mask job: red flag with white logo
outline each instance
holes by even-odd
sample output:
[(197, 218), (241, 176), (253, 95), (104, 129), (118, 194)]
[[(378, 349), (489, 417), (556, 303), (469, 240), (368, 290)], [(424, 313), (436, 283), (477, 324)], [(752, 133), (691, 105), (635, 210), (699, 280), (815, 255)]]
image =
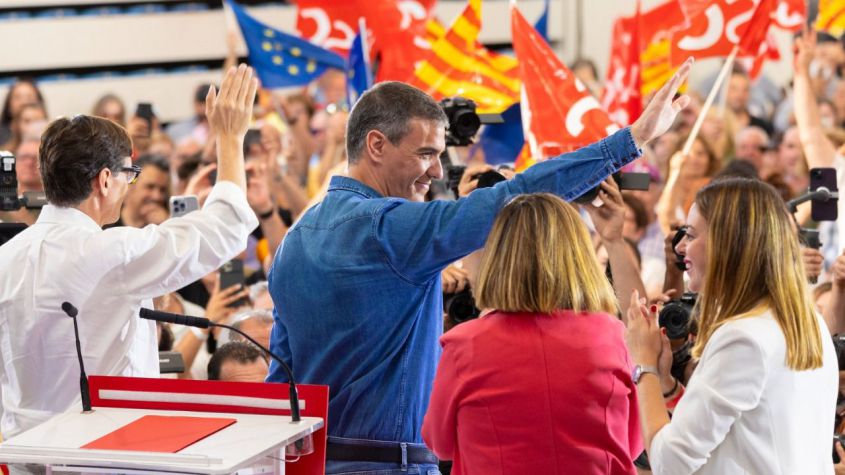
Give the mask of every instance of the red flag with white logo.
[(534, 158), (545, 159), (576, 149), (601, 139), (618, 129), (594, 97), (590, 95), (586, 88), (560, 60), (546, 42), (514, 5), (511, 10), (513, 46), (519, 61), (519, 71), (522, 82), (522, 114), (526, 137)]
[(425, 39), (426, 32), (425, 25), (431, 17), (436, 0), (348, 0), (344, 1), (330, 0), (297, 0), (297, 15), (296, 28), (301, 36), (318, 45), (344, 55), (348, 53), (357, 31), (360, 18), (364, 17), (372, 40), (371, 56), (379, 62), (378, 80), (403, 79), (413, 72), (414, 63), (422, 59), (431, 47)]
[(620, 126), (627, 126), (639, 117), (642, 110), (641, 84), (642, 80), (640, 55), (641, 48), (640, 24), (641, 20), (638, 0), (636, 14), (632, 17), (622, 17), (617, 19), (614, 25), (610, 58), (605, 83), (605, 87), (601, 103), (611, 119)]

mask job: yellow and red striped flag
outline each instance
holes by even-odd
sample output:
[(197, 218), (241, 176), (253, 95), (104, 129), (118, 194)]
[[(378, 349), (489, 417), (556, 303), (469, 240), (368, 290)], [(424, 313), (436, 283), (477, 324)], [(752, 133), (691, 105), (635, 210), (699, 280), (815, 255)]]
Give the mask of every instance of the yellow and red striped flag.
[(469, 0), (468, 5), (447, 31), (442, 30), (442, 26), (435, 22), (429, 22), (426, 28), (426, 37), (433, 39), (431, 51), (425, 59), (417, 65), (409, 83), (425, 91), (436, 99), (455, 96), (463, 96), (476, 102), (479, 113), (496, 113), (504, 111), (507, 107), (519, 101), (520, 83), (518, 76), (516, 59), (489, 51), (478, 42), (478, 35), (481, 28), (481, 0)]
[(819, 5), (819, 9), (815, 28), (820, 31), (824, 31), (838, 37), (845, 33), (845, 0), (820, 0)]

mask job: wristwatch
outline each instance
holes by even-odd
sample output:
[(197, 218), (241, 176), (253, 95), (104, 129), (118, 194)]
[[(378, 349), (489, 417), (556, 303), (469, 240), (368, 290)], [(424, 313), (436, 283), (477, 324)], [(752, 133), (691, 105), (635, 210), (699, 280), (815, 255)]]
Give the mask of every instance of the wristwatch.
[(654, 366), (644, 366), (639, 364), (634, 367), (632, 374), (632, 379), (634, 384), (638, 384), (643, 374), (647, 373), (651, 373), (657, 375), (659, 375), (657, 368)]

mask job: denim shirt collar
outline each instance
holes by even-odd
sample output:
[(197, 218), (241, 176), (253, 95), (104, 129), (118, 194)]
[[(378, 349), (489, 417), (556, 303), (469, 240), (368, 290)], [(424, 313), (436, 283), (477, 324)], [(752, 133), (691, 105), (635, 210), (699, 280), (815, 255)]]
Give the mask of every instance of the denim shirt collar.
[(330, 181), (328, 191), (341, 190), (353, 192), (361, 195), (367, 198), (382, 198), (383, 196), (379, 192), (355, 179), (343, 176), (333, 176)]

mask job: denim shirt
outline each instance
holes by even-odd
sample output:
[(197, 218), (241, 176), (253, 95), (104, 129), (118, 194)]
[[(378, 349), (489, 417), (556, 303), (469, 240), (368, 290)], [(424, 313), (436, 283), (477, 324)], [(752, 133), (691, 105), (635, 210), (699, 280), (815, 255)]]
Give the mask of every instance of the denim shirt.
[[(480, 189), (457, 201), (410, 202), (404, 199), (384, 197), (371, 188), (349, 177), (333, 177), (325, 200), (311, 209), (289, 230), (276, 256), (269, 277), (269, 288), (276, 308), (270, 348), (290, 365), (298, 382), (330, 385), (328, 435), (338, 437), (422, 443), (421, 429), (440, 352), (438, 339), (442, 332), (443, 316), (440, 272), (450, 263), (482, 247), (500, 209), (516, 195), (549, 191), (569, 201), (585, 192), (640, 154), (627, 127), (594, 145), (537, 164), (514, 178), (489, 188)], [(288, 381), (279, 365), (272, 361), (268, 381)]]

